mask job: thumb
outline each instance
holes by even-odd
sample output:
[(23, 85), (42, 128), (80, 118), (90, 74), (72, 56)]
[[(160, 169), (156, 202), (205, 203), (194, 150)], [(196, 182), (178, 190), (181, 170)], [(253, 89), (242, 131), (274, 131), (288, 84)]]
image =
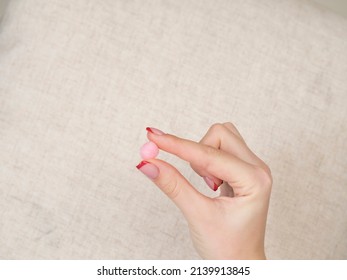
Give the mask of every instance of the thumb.
[(136, 166), (140, 171), (155, 183), (176, 205), (182, 212), (188, 221), (192, 219), (195, 219), (200, 216), (206, 207), (204, 207), (207, 202), (208, 198), (196, 190), (176, 168), (164, 161), (157, 159), (150, 159), (142, 162)]

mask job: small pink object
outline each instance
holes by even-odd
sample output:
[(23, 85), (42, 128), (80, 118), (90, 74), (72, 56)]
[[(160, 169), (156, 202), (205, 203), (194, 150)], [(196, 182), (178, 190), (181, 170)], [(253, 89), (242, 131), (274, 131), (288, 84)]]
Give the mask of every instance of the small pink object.
[(157, 146), (154, 142), (149, 141), (141, 147), (140, 152), (141, 157), (145, 160), (148, 159), (154, 158), (158, 155), (159, 151), (158, 147)]

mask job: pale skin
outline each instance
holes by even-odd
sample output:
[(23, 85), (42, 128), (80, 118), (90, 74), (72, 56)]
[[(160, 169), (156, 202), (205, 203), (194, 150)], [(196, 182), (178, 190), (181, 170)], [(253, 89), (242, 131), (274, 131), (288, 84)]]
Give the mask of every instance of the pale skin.
[(162, 150), (175, 155), (190, 163), (191, 167), (202, 177), (208, 177), (210, 182), (215, 183), (215, 187), (219, 186), (220, 196), (213, 198), (208, 197), (202, 194), (174, 167), (168, 163), (159, 159), (149, 159), (138, 165), (139, 170), (149, 177), (176, 205), (182, 212), (188, 223), (192, 240), (195, 247), (200, 256), (205, 259), (265, 259), (264, 240), (267, 215), (272, 183), (272, 177), (269, 167), (248, 148), (244, 140), (236, 128), (232, 123), (225, 123), (212, 125), (199, 143), (172, 135), (164, 133), (156, 129), (149, 129), (147, 135), (148, 139), (153, 142)]

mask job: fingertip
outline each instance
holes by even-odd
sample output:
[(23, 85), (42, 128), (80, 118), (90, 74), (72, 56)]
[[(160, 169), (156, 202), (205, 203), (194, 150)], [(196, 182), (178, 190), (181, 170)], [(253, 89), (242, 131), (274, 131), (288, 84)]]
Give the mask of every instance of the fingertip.
[(147, 132), (152, 133), (150, 134), (154, 134), (160, 136), (165, 134), (164, 132), (156, 128), (150, 127), (146, 127)]
[(151, 180), (155, 180), (159, 175), (160, 174), (160, 170), (156, 165), (151, 162), (143, 160), (135, 167)]
[(205, 182), (211, 190), (216, 191), (217, 191), (220, 186), (221, 184), (222, 186), (223, 181), (219, 179), (213, 179), (207, 176), (203, 176), (203, 178)]

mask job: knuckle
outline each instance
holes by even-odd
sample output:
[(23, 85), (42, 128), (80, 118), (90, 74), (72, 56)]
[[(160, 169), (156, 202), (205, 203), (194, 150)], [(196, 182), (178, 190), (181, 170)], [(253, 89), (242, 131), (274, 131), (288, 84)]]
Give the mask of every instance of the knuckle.
[(271, 172), (268, 166), (265, 165), (265, 167), (261, 167), (257, 166), (255, 169), (255, 181), (257, 182), (256, 184), (262, 188), (264, 188), (270, 191), (271, 189), (273, 180), (272, 179)]
[(236, 129), (236, 127), (233, 123), (229, 122), (227, 122), (223, 123), (224, 126), (228, 126), (233, 128)]
[(173, 177), (171, 177), (166, 181), (161, 184), (161, 188), (162, 190), (169, 198), (174, 199), (178, 196), (180, 192), (180, 188), (179, 188), (177, 179)]
[(213, 123), (215, 124), (211, 125), (210, 130), (209, 128), (210, 132), (215, 133), (217, 133), (224, 129), (224, 128), (223, 124), (219, 123)]
[(271, 169), (270, 170), (269, 166), (264, 163), (263, 166), (263, 167), (265, 171), (266, 172), (267, 172), (271, 179), (271, 184), (272, 182)]
[(203, 153), (207, 156), (214, 156), (216, 153), (216, 149), (210, 146), (206, 145), (203, 147)]
[(200, 158), (203, 159), (199, 162), (197, 167), (206, 170), (208, 170), (208, 168), (211, 162), (210, 158), (211, 159), (217, 156), (218, 152), (218, 150), (210, 146), (204, 145), (201, 151), (201, 154)]

